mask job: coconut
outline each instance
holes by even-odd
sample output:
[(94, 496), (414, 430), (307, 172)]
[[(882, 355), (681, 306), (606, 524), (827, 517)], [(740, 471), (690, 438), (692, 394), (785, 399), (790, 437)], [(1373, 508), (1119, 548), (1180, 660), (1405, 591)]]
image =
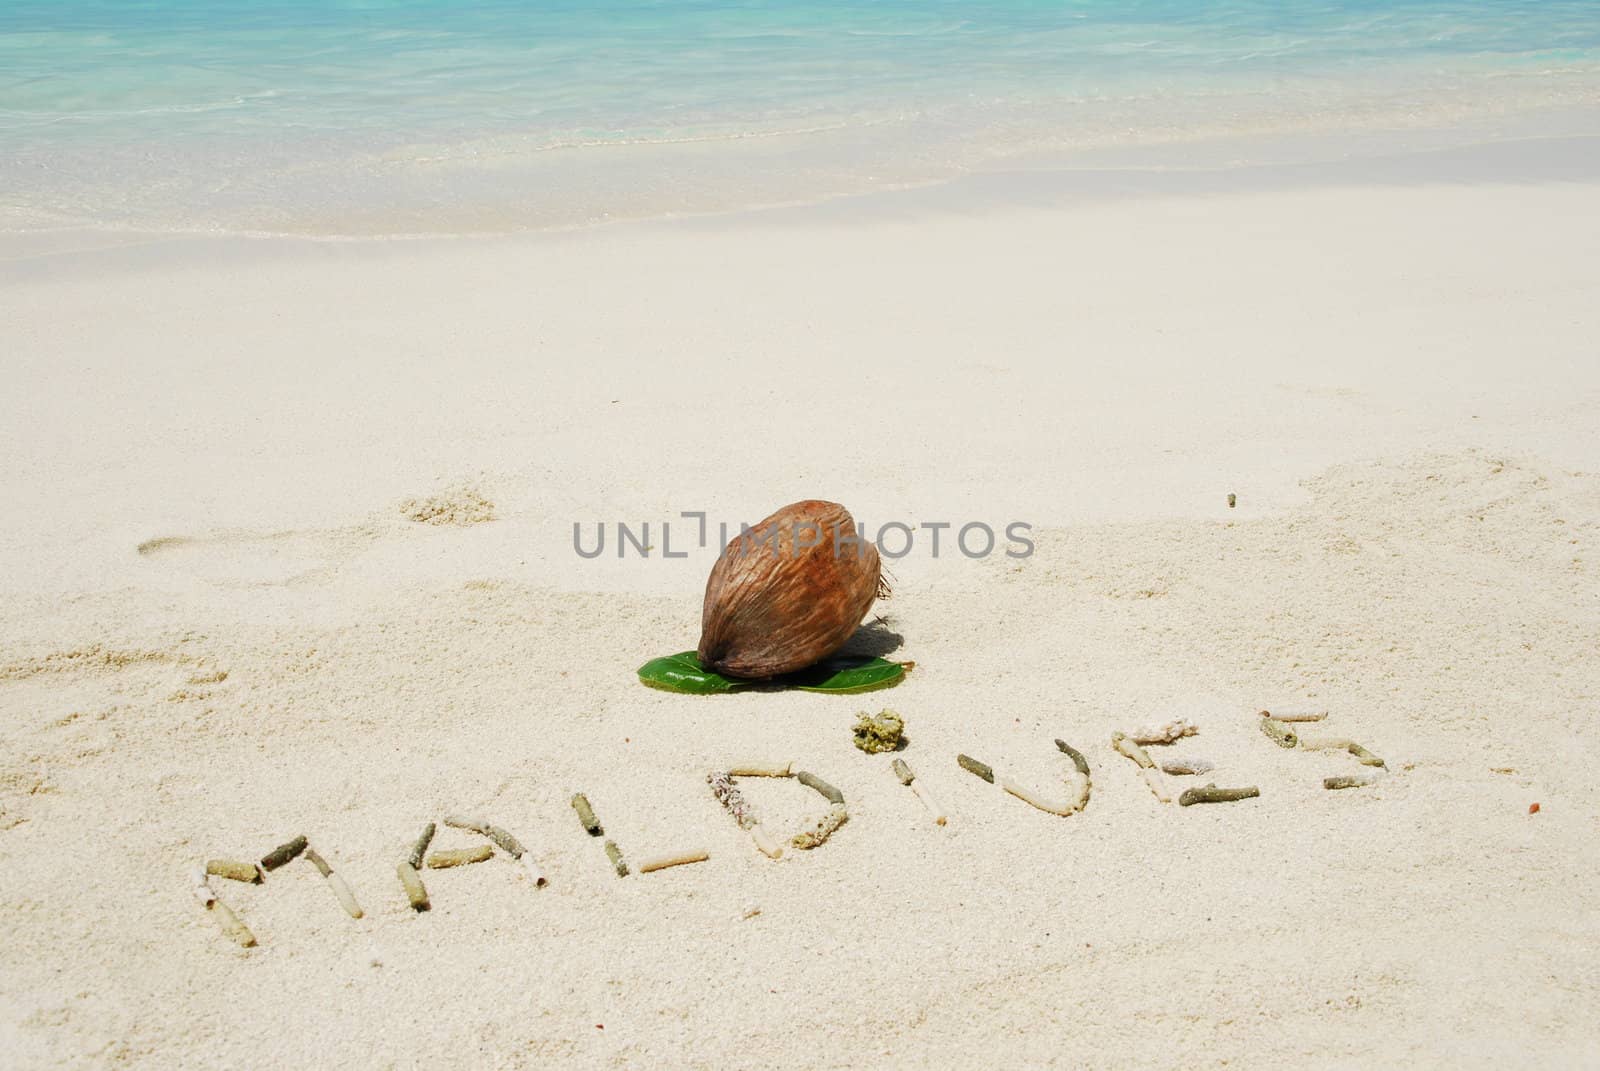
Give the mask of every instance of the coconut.
[(877, 597), (888, 594), (881, 583), (879, 554), (870, 541), (858, 536), (850, 513), (838, 503), (809, 499), (783, 507), (733, 540), (713, 567), (705, 591), (698, 656), (703, 667), (731, 676), (764, 679), (806, 668), (837, 652), (850, 638)]

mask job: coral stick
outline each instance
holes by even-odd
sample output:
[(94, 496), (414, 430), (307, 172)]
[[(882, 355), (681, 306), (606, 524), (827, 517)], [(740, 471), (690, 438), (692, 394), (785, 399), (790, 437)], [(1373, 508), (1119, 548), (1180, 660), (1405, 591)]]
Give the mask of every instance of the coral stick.
[(651, 857), (638, 863), (638, 869), (640, 873), (647, 873), (675, 866), (700, 862), (709, 859), (709, 852), (702, 850), (688, 850), (675, 853)]
[(841, 805), (845, 803), (842, 793), (837, 789), (808, 771), (797, 771), (794, 776), (800, 783), (824, 796), (832, 804)]
[(749, 761), (730, 766), (726, 772), (731, 776), (773, 777), (777, 778), (792, 776), (793, 762)]
[(1195, 787), (1184, 790), (1179, 799), (1179, 804), (1186, 807), (1198, 803), (1208, 803), (1231, 802), (1257, 797), (1261, 794), (1256, 786), (1240, 788), (1219, 788), (1214, 784), (1209, 784), (1203, 787)]
[(493, 854), (493, 848), (489, 845), (479, 845), (473, 848), (434, 851), (427, 858), (427, 866), (432, 869), (440, 869), (472, 864), (488, 860)]
[(582, 792), (573, 796), (570, 802), (576, 812), (583, 827), (590, 836), (602, 836), (604, 831), (587, 797)]
[(414, 843), (407, 857), (407, 861), (414, 871), (423, 867), (423, 861), (426, 851), (436, 833), (436, 826), (434, 822), (429, 822)]
[(1371, 786), (1380, 780), (1382, 776), (1375, 774), (1360, 774), (1356, 775), (1341, 775), (1324, 778), (1323, 787), (1328, 790), (1335, 790)]
[(245, 883), (260, 884), (264, 879), (258, 864), (224, 859), (212, 859), (207, 862), (204, 871), (207, 874)]
[(304, 853), (306, 859), (313, 864), (332, 889), (341, 905), (352, 918), (360, 919), (364, 914), (348, 884), (342, 876), (332, 870), (323, 857), (308, 845)]
[(201, 904), (217, 921), (223, 932), (241, 946), (247, 948), (256, 946), (257, 941), (254, 935), (238, 918), (229, 907), (218, 898), (210, 887), (204, 867), (195, 867), (191, 874), (194, 895)]
[(1260, 722), (1261, 731), (1282, 748), (1291, 749), (1296, 747), (1298, 743), (1298, 738), (1295, 732), (1282, 723), (1271, 717), (1261, 717)]
[(1161, 774), (1145, 750), (1123, 732), (1113, 732), (1111, 739), (1112, 747), (1136, 763), (1144, 780), (1160, 803), (1171, 803), (1171, 796), (1162, 779)]
[(269, 872), (286, 865), (301, 854), (307, 846), (307, 838), (302, 834), (279, 846), (270, 852), (260, 860), (260, 865), (263, 870)]
[(1328, 715), (1328, 711), (1312, 712), (1302, 712), (1280, 713), (1275, 714), (1266, 710), (1261, 710), (1260, 717), (1269, 717), (1283, 723), (1301, 723), (1318, 722), (1324, 720)]
[(945, 826), (947, 819), (944, 813), (904, 761), (897, 758), (892, 762), (892, 768), (902, 784), (910, 787), (929, 812), (933, 815), (936, 825)]
[(431, 906), (427, 892), (416, 869), (408, 859), (397, 864), (397, 874), (405, 891), (410, 905), (414, 911), (420, 912), (429, 910)]

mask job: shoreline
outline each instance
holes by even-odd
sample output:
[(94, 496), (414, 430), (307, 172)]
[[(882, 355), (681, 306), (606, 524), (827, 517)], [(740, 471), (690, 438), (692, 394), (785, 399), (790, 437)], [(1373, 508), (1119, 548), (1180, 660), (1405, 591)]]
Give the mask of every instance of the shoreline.
[[(912, 187), (844, 194), (791, 204), (734, 207), (695, 214), (646, 217), (482, 233), (343, 235), (280, 233), (226, 233), (71, 227), (0, 233), (0, 282), (9, 268), (25, 268), (28, 260), (56, 257), (119, 258), (122, 250), (147, 250), (171, 263), (224, 255), (290, 255), (301, 246), (450, 248), (472, 243), (487, 244), (561, 240), (618, 231), (638, 233), (687, 228), (727, 229), (753, 225), (821, 225), (926, 216), (1057, 208), (1085, 209), (1099, 202), (1132, 198), (1189, 197), (1372, 187), (1478, 184), (1600, 183), (1600, 133), (1553, 136), (1527, 132), (1518, 136), (1444, 148), (1419, 148), (1397, 153), (1344, 154), (1337, 139), (1312, 138), (1307, 149), (1321, 158), (1287, 163), (1219, 162), (1237, 154), (1229, 141), (1213, 144), (1211, 156), (1182, 166), (1134, 157), (1121, 166), (1001, 170), (957, 176)], [(1267, 144), (1302, 144), (1277, 138)]]
[[(906, 197), (998, 204), (1017, 196), (1100, 196), (1122, 180), (1144, 189), (1179, 193), (1267, 184), (1322, 184), (1330, 171), (1337, 183), (1438, 180), (1465, 166), (1484, 178), (1505, 181), (1549, 180), (1600, 174), (1593, 147), (1600, 138), (1600, 110), (1590, 103), (1460, 118), (1443, 125), (1416, 121), (1351, 128), (1313, 123), (1256, 131), (1226, 131), (1121, 144), (1109, 142), (940, 165), (918, 175), (910, 164), (883, 160), (885, 176), (902, 170), (901, 178), (850, 176), (829, 166), (811, 172), (809, 164), (775, 187), (789, 154), (776, 156), (772, 173), (740, 172), (735, 156), (712, 145), (679, 146), (690, 154), (679, 166), (663, 156), (664, 171), (653, 175), (647, 153), (673, 146), (650, 146), (643, 158), (628, 161), (636, 146), (599, 146), (565, 159), (550, 175), (523, 175), (523, 183), (550, 184), (557, 205), (582, 179), (597, 186), (596, 198), (555, 212), (507, 198), (508, 184), (495, 193), (492, 166), (456, 173), (447, 198), (442, 187), (418, 228), (419, 205), (410, 205), (404, 184), (370, 190), (378, 199), (393, 198), (387, 218), (368, 217), (359, 230), (339, 231), (317, 218), (309, 201), (293, 209), (300, 219), (276, 228), (225, 225), (150, 226), (128, 221), (35, 223), (0, 226), (0, 250), (53, 245), (91, 234), (103, 241), (141, 242), (173, 237), (307, 240), (329, 242), (462, 240), (581, 232), (604, 227), (736, 218), (774, 212), (792, 212)], [(642, 190), (687, 181), (685, 199), (651, 200)], [(345, 224), (361, 216), (346, 207)]]

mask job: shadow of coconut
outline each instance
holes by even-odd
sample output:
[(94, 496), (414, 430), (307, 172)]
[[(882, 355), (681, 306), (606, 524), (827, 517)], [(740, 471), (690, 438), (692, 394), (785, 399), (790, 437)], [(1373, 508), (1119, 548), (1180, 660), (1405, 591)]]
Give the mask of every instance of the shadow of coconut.
[(879, 621), (860, 627), (833, 658), (868, 659), (887, 656), (896, 651), (904, 644), (904, 637)]

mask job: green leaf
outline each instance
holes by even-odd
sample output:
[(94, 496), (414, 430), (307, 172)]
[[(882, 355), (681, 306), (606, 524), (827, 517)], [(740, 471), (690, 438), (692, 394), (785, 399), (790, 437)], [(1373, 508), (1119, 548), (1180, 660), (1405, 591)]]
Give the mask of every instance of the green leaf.
[(893, 686), (903, 679), (910, 664), (890, 661), (880, 658), (833, 658), (806, 669), (779, 679), (779, 681), (807, 691), (841, 694), (852, 694)]
[(731, 692), (744, 686), (747, 682), (731, 679), (701, 667), (694, 650), (653, 659), (638, 669), (639, 679), (648, 686), (688, 694), (714, 694)]
[(722, 694), (753, 686), (768, 690), (795, 688), (808, 691), (836, 694), (853, 694), (892, 686), (900, 681), (914, 664), (888, 661), (882, 658), (836, 657), (803, 670), (767, 681), (754, 681), (728, 677), (702, 667), (694, 650), (651, 660), (637, 670), (640, 679), (646, 686), (687, 694)]

